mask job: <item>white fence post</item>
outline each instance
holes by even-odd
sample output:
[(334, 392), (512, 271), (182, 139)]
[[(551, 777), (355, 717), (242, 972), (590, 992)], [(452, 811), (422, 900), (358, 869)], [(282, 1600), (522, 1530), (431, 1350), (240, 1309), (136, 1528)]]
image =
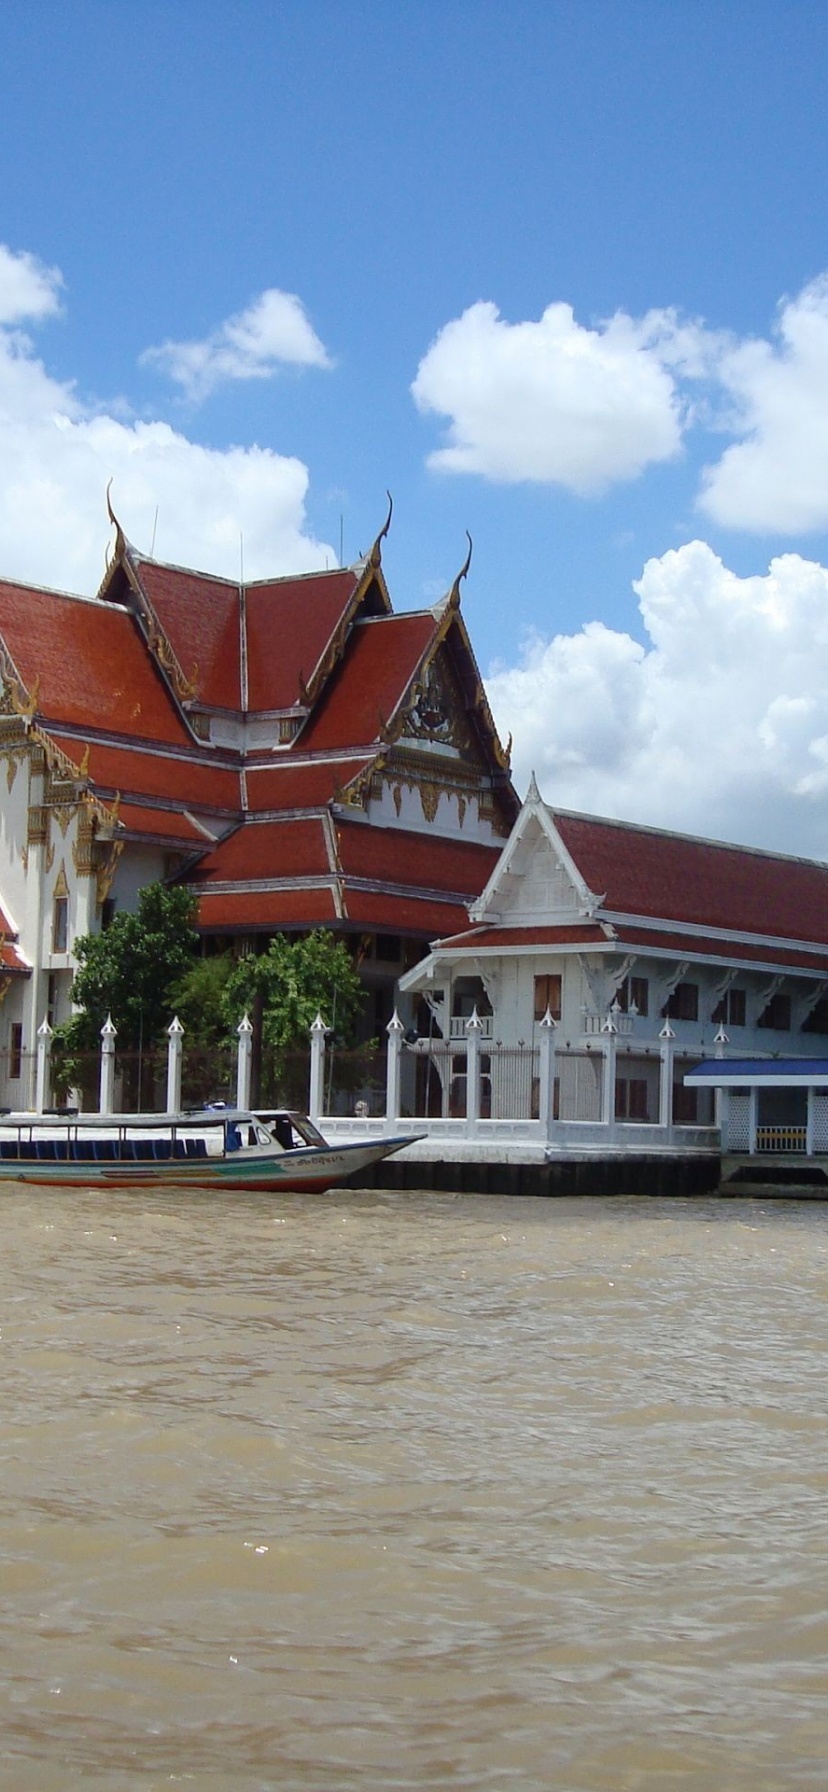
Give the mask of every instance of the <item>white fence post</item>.
[(53, 1032), (46, 1017), (37, 1030), (35, 1111), (39, 1114), (43, 1113), (49, 1090), (49, 1064)]
[(391, 1020), (386, 1027), (387, 1041), (386, 1122), (389, 1130), (393, 1129), (399, 1119), (400, 1101), (400, 1058), (404, 1028), (395, 1009)]
[(238, 1037), (236, 1094), (236, 1107), (242, 1111), (248, 1111), (250, 1103), (253, 1026), (246, 1012), (236, 1030)]
[(540, 1023), (539, 1090), (539, 1118), (543, 1134), (547, 1141), (551, 1138), (554, 1124), (555, 1048), (556, 1023), (548, 1007)]
[(660, 1050), (659, 1119), (659, 1126), (668, 1132), (672, 1125), (673, 1058), (675, 1034), (668, 1019), (666, 1019), (659, 1033)]
[[(723, 1097), (725, 1092), (720, 1088), (716, 1088), (714, 1092), (714, 1124), (723, 1135), (723, 1125), (724, 1105)], [(714, 1037), (715, 1057), (720, 1060), (725, 1058), (725, 1049), (729, 1042), (729, 1037), (721, 1023)]]
[(617, 1038), (617, 1025), (610, 1011), (602, 1024), (601, 1031), (604, 1038), (603, 1090), (602, 1095), (602, 1123), (610, 1129), (614, 1128), (615, 1120)]
[(309, 1092), (309, 1117), (315, 1124), (318, 1120), (323, 1110), (324, 1078), (324, 1067), (326, 1040), (328, 1030), (321, 1015), (318, 1011), (311, 1028), (310, 1083)]
[(482, 1025), (475, 1006), (465, 1028), (467, 1038), (466, 1067), (466, 1124), (467, 1136), (472, 1137), (477, 1133), (480, 1114), (480, 1042)]
[(99, 1102), (99, 1113), (104, 1116), (114, 1112), (114, 1073), (115, 1067), (114, 1056), (117, 1031), (109, 1014), (101, 1030), (102, 1043), (100, 1065)]
[(167, 1085), (166, 1108), (167, 1114), (176, 1114), (180, 1111), (182, 1066), (182, 1041), (184, 1029), (176, 1015), (167, 1030), (168, 1037)]

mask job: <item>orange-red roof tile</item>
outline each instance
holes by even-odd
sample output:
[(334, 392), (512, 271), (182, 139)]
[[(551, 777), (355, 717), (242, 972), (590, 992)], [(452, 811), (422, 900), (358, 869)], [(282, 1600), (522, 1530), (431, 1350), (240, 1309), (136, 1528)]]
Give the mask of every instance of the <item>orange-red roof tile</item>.
[(261, 823), (245, 822), (213, 850), (199, 865), (195, 874), (199, 882), (243, 882), (282, 878), (302, 878), (332, 875), (322, 818), (288, 819)]
[(113, 605), (73, 598), (0, 580), (0, 633), (30, 694), (39, 678), (38, 712), (50, 722), (112, 729), (127, 735), (187, 746), (191, 740), (165, 685), (148, 654), (134, 618)]
[(337, 825), (338, 852), (345, 876), (374, 880), (384, 883), (445, 891), (472, 902), (485, 886), (499, 856), (498, 848), (471, 841), (465, 842), (430, 833), (426, 844), (421, 834), (409, 830), (380, 828), (369, 824), (340, 820)]
[(339, 759), (326, 759), (294, 765), (288, 756), (279, 761), (248, 765), (246, 776), (249, 808), (251, 812), (259, 811), (316, 808), (334, 800), (338, 789), (346, 789), (349, 783), (370, 765), (374, 755), (368, 754), (359, 758)]
[(357, 589), (360, 574), (352, 568), (260, 583), (246, 588), (248, 685), (248, 706), (251, 711), (284, 710), (299, 703), (300, 678), (308, 685)]
[(465, 912), (462, 902), (454, 903), (427, 895), (419, 897), (413, 893), (402, 895), (391, 892), (382, 894), (346, 886), (345, 897), (347, 919), (353, 925), (377, 931), (419, 935), (428, 942), (461, 925)]
[(134, 557), (132, 563), (141, 586), (145, 590), (186, 677), (194, 681), (198, 698), (208, 706), (237, 710), (241, 709), (240, 649), (240, 603), (238, 586), (220, 579)]
[[(240, 773), (212, 763), (207, 757), (195, 757), (195, 749), (187, 759), (123, 746), (112, 746), (91, 741), (90, 745), (89, 776), (101, 790), (169, 799), (189, 808), (206, 811), (217, 810), (238, 814), (241, 810)], [(85, 741), (50, 730), (55, 741), (72, 760), (79, 763), (83, 756)]]
[(254, 892), (238, 891), (213, 893), (209, 887), (199, 891), (198, 925), (207, 932), (262, 931), (275, 932), (283, 928), (308, 928), (333, 924), (336, 920), (336, 909), (332, 890), (323, 888)]
[(158, 837), (182, 842), (192, 849), (202, 848), (206, 851), (211, 844), (204, 834), (183, 811), (174, 811), (136, 804), (122, 803), (118, 811), (118, 818), (127, 833), (149, 837)]
[(575, 946), (580, 949), (601, 946), (614, 946), (607, 930), (598, 925), (579, 921), (571, 926), (534, 926), (525, 928), (486, 926), (473, 927), (451, 937), (441, 938), (438, 943), (443, 948), (478, 950), (490, 948), (502, 949), (516, 947), (532, 950), (555, 949), (564, 946)]
[(430, 612), (381, 617), (357, 623), (352, 630), (346, 658), (332, 676), (300, 738), (301, 750), (315, 751), (367, 747), (379, 741), (383, 725), (389, 722), (403, 699), (434, 636), (437, 625)]
[(828, 866), (607, 820), (551, 810), (553, 821), (586, 883), (595, 894), (605, 895), (604, 910), (616, 913), (645, 916), (737, 931), (828, 943)]

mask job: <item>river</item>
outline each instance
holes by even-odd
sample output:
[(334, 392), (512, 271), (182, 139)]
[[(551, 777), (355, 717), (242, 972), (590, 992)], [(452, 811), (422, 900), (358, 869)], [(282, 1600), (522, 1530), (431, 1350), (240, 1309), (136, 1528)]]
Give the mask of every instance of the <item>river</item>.
[(0, 1711), (6, 1792), (140, 1792), (183, 1785), (205, 1792), (408, 1792), (414, 1788), (467, 1788), (471, 1792), (769, 1792), (825, 1785), (828, 1750), (828, 1204), (780, 1202), (517, 1200), (403, 1193), (238, 1198), (28, 1191), (14, 1184), (0, 1193), (0, 1448)]

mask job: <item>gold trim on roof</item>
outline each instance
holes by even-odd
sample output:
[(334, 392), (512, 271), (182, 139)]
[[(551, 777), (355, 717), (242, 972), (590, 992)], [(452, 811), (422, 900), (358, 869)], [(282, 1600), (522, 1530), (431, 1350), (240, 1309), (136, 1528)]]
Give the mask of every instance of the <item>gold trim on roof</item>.
[(390, 491), (386, 491), (389, 507), (385, 522), (374, 542), (368, 557), (368, 563), (374, 571), (381, 567), (381, 543), (388, 535), (390, 528), (393, 511), (393, 501)]

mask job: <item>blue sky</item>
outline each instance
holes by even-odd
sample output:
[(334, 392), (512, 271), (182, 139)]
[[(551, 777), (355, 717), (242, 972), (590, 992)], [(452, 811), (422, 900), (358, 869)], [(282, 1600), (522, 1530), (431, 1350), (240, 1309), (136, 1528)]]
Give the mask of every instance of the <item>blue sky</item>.
[(8, 0), (0, 11), (0, 332), (0, 573), (94, 591), (107, 538), (102, 492), (109, 475), (127, 534), (159, 555), (228, 571), (243, 532), (249, 576), (310, 565), (365, 549), (382, 521), (389, 486), (396, 506), (384, 562), (397, 606), (420, 606), (444, 592), (475, 538), (464, 611), (503, 726), (514, 734), (518, 783), (534, 763), (549, 800), (828, 855), (828, 420), (828, 226), (825, 215), (827, 11), (819, 4), (693, 3), (386, 4), (39, 3)]

